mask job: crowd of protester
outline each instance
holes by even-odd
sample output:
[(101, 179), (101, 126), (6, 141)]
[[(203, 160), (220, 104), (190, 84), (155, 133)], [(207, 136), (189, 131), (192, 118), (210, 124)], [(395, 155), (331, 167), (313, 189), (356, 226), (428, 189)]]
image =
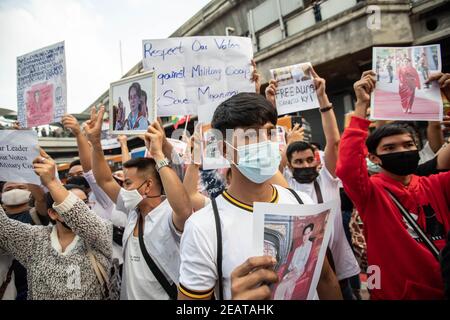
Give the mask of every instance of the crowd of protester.
[[(312, 70), (325, 142), (324, 148), (304, 141), (302, 128), (297, 125), (287, 132), (285, 149), (280, 149), (274, 133), (278, 119), (276, 100), (277, 81), (272, 80), (263, 95), (256, 93), (240, 93), (221, 103), (214, 112), (211, 127), (222, 133), (221, 152), (230, 156), (231, 168), (223, 170), (203, 170), (200, 155), (201, 136), (196, 132), (186, 139), (191, 160), (176, 153), (159, 121), (152, 123), (143, 137), (151, 157), (131, 159), (125, 136), (120, 138), (124, 170), (112, 172), (105, 158), (101, 143), (101, 132), (105, 108), (92, 109), (90, 119), (81, 126), (73, 115), (63, 116), (62, 125), (77, 141), (79, 156), (71, 165), (64, 184), (58, 176), (55, 162), (43, 149), (32, 164), (41, 181), (41, 186), (6, 181), (1, 184), (0, 229), (0, 299), (114, 299), (137, 300), (198, 299), (268, 299), (271, 294), (270, 285), (279, 281), (273, 256), (254, 256), (252, 242), (253, 202), (270, 202), (280, 204), (318, 204), (338, 199), (334, 212), (331, 234), (316, 290), (315, 299), (361, 299), (361, 279), (371, 265), (379, 267), (380, 284), (369, 289), (370, 299), (443, 299), (450, 296), (449, 244), (450, 215), (450, 145), (444, 140), (444, 132), (450, 121), (428, 123), (426, 139), (421, 139), (415, 127), (407, 122), (377, 122), (373, 131), (369, 132), (368, 107), (378, 78), (374, 71), (365, 71), (354, 85), (355, 110), (347, 128), (340, 132), (332, 104), (327, 95), (326, 80)], [(438, 82), (444, 95), (450, 99), (450, 74), (431, 74), (429, 80)], [(201, 192), (200, 184), (213, 174), (218, 177), (212, 193)], [(250, 143), (244, 134), (249, 129), (256, 129), (255, 143)], [(254, 72), (254, 79), (258, 89), (259, 76)], [(232, 136), (226, 134), (229, 129), (234, 129)]]

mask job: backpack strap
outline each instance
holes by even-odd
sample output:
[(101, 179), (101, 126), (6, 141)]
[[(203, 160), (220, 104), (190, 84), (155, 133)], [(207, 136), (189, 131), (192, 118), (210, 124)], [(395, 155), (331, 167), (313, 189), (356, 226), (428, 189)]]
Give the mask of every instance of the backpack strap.
[(170, 284), (167, 279), (158, 267), (153, 260), (146, 249), (143, 237), (143, 220), (141, 215), (139, 213), (138, 230), (138, 235), (140, 248), (144, 258), (149, 268), (155, 277), (166, 292), (169, 296), (171, 300), (177, 300), (177, 288), (175, 283)]
[(214, 197), (211, 197), (211, 201), (214, 214), (216, 228), (217, 240), (217, 266), (218, 276), (219, 296), (219, 300), (223, 300), (223, 282), (222, 263), (222, 259), (223, 255), (222, 252), (222, 233), (219, 213), (218, 210), (216, 201)]
[(298, 202), (300, 204), (304, 204), (304, 203), (300, 197), (297, 192), (290, 188), (287, 188), (287, 190), (289, 190), (294, 196)]

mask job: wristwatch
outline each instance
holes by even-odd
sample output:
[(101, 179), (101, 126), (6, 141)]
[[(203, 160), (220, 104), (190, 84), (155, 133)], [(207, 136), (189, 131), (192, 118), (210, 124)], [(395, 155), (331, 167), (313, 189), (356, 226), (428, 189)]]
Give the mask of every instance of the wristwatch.
[(156, 161), (155, 170), (156, 168), (157, 172), (159, 172), (161, 168), (168, 166), (170, 166), (170, 161), (166, 158), (161, 159), (163, 160), (156, 160), (155, 163)]

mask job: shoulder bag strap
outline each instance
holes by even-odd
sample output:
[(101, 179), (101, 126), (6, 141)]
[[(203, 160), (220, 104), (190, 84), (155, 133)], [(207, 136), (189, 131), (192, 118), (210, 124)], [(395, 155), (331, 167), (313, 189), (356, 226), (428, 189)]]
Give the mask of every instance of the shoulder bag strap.
[(138, 230), (138, 235), (140, 248), (144, 258), (149, 268), (160, 284), (169, 296), (171, 300), (177, 300), (177, 288), (175, 283), (171, 284), (160, 270), (151, 257), (147, 251), (145, 247), (145, 243), (144, 243), (142, 226), (143, 222), (142, 216), (139, 213)]
[(304, 203), (300, 197), (297, 193), (297, 192), (290, 188), (287, 188), (287, 190), (289, 190), (294, 196), (298, 202), (300, 204), (304, 204)]
[(219, 300), (223, 300), (223, 285), (222, 262), (222, 233), (219, 213), (218, 210), (216, 201), (214, 197), (211, 197), (212, 209), (213, 207), (215, 222), (217, 237), (217, 266), (218, 276), (219, 296)]
[(402, 215), (405, 219), (418, 235), (427, 247), (431, 252), (435, 258), (439, 261), (439, 254), (440, 254), (439, 250), (434, 244), (427, 236), (425, 233), (408, 211), (403, 206), (400, 202), (391, 191), (386, 188), (385, 188), (391, 198), (400, 211)]
[(314, 186), (318, 202), (320, 204), (324, 202), (323, 199), (322, 192), (321, 194), (321, 189), (319, 184), (316, 179), (314, 182)]
[(2, 300), (8, 286), (11, 281), (13, 270), (13, 265), (12, 263), (10, 267), (8, 270), (6, 278), (2, 285), (1, 284), (0, 291), (0, 300)]

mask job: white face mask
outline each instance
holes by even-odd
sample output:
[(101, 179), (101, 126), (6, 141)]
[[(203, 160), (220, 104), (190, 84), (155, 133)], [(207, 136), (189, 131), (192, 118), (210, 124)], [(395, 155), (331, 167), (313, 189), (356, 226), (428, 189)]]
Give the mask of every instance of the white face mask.
[(124, 207), (125, 208), (127, 212), (134, 210), (141, 202), (145, 198), (135, 189), (130, 191), (123, 188), (121, 188), (119, 196), (122, 198)]
[(6, 192), (2, 193), (2, 203), (8, 206), (12, 206), (19, 205), (27, 203), (30, 199), (31, 192), (27, 190), (19, 189), (14, 189)]

